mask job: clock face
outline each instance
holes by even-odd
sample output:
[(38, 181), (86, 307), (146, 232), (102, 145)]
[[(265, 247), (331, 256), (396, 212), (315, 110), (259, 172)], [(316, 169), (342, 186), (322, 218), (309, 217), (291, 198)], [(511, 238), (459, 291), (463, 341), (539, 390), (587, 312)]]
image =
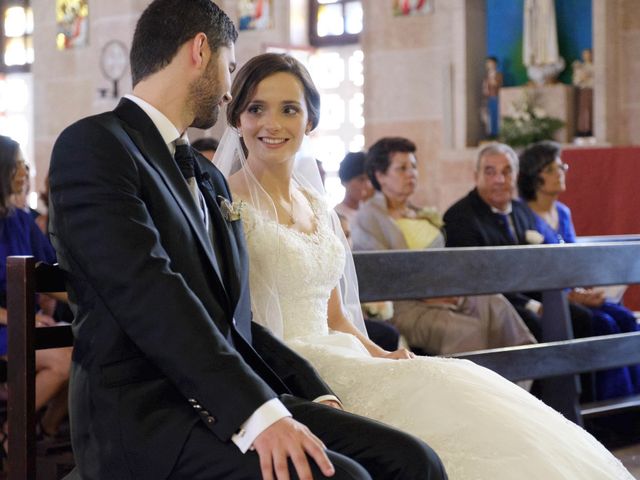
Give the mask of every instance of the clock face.
[(128, 51), (126, 46), (121, 41), (113, 40), (107, 43), (103, 48), (101, 53), (100, 62), (101, 70), (106, 77), (111, 80), (119, 80), (125, 74), (128, 64)]

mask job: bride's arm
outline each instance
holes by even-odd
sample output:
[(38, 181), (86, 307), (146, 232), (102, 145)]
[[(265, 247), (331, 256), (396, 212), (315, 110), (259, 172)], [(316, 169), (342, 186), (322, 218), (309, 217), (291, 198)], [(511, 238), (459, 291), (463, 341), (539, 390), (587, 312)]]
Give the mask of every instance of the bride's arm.
[(339, 291), (337, 287), (332, 290), (328, 305), (328, 326), (333, 330), (351, 334), (358, 338), (372, 356), (377, 357), (404, 359), (413, 358), (415, 354), (405, 349), (399, 349), (393, 352), (386, 351), (373, 342), (355, 327), (354, 325), (346, 316), (343, 309)]

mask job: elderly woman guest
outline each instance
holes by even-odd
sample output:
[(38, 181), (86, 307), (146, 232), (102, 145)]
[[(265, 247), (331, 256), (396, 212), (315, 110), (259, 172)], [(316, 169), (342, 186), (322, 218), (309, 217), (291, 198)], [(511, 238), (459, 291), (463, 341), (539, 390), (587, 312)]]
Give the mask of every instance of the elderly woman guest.
[[(441, 218), (435, 211), (414, 206), (408, 200), (415, 191), (418, 178), (415, 155), (416, 147), (409, 139), (398, 137), (387, 137), (381, 139), (372, 146), (367, 155), (367, 172), (376, 192), (372, 198), (362, 204), (351, 226), (354, 250), (370, 250), (419, 249), (443, 247), (445, 243), (441, 229), (443, 225)], [(527, 344), (536, 342), (518, 314), (501, 294), (469, 297), (454, 297), (394, 302), (393, 322), (411, 345), (432, 354), (447, 354), (472, 350)]]
[[(11, 196), (22, 191), (27, 180), (27, 171), (17, 142), (5, 136), (0, 136), (0, 355), (5, 356), (7, 352), (7, 341), (6, 326), (7, 322), (6, 299), (6, 258), (11, 255), (33, 255), (38, 261), (55, 262), (55, 254), (48, 240), (42, 233), (30, 215), (12, 204)], [(40, 427), (43, 434), (55, 434), (63, 417), (63, 412), (66, 406), (65, 388), (68, 380), (71, 355), (71, 348), (59, 349), (37, 350), (35, 359), (36, 365), (36, 394), (35, 403), (38, 410), (51, 402), (51, 407), (42, 418)], [(53, 325), (54, 321), (51, 317), (39, 312), (36, 316), (37, 326)], [(5, 446), (6, 432), (4, 428), (0, 435), (0, 442)]]
[[(546, 244), (575, 243), (576, 236), (569, 208), (558, 200), (559, 195), (566, 190), (566, 173), (569, 167), (561, 160), (561, 150), (559, 144), (549, 141), (545, 141), (534, 144), (521, 154), (518, 186), (520, 195), (536, 216), (537, 229), (544, 237)], [(603, 294), (591, 289), (573, 289), (568, 294), (568, 298), (573, 302), (589, 307), (593, 314), (593, 335), (601, 335), (632, 331), (637, 331), (638, 327), (635, 317), (628, 309), (620, 305), (605, 301)], [(601, 400), (617, 396), (638, 393), (640, 389), (640, 372), (637, 366), (615, 369), (596, 373), (596, 399)]]

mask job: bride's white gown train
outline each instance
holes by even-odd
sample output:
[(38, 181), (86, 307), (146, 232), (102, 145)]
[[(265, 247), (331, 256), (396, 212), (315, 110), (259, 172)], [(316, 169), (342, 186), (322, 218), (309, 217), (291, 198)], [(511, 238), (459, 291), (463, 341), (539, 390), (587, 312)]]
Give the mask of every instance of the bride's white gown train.
[(412, 360), (373, 359), (353, 335), (328, 331), (327, 318), (327, 299), (342, 273), (345, 251), (330, 226), (327, 210), (319, 199), (310, 199), (318, 220), (317, 232), (306, 234), (289, 229), (263, 217), (249, 205), (243, 208), (242, 215), (250, 256), (251, 293), (258, 302), (266, 287), (260, 280), (260, 271), (275, 271), (286, 343), (313, 364), (339, 397), (348, 411), (379, 420), (420, 437), (440, 455), (452, 480), (473, 479), (500, 480), (529, 479), (534, 480), (616, 480), (633, 479), (619, 461), (589, 434), (522, 389), (489, 370), (464, 360), (425, 357)]

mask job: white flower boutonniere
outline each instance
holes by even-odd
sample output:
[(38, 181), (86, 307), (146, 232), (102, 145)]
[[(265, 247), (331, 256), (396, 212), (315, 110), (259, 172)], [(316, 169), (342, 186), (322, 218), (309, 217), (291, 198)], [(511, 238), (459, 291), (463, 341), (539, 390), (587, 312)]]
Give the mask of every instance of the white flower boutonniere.
[(383, 301), (381, 302), (370, 302), (362, 304), (363, 309), (366, 316), (371, 319), (386, 321), (391, 319), (394, 313), (393, 304), (391, 301)]
[(416, 218), (422, 219), (426, 219), (436, 227), (440, 229), (444, 226), (444, 222), (442, 217), (435, 208), (431, 207), (426, 207), (416, 210)]
[(525, 241), (529, 244), (535, 245), (542, 244), (544, 241), (544, 236), (537, 231), (535, 230), (526, 230), (525, 235)]
[(242, 215), (242, 211), (246, 203), (242, 200), (235, 202), (231, 203), (228, 199), (222, 196), (218, 196), (220, 208), (223, 216), (228, 222), (234, 222), (240, 220)]

